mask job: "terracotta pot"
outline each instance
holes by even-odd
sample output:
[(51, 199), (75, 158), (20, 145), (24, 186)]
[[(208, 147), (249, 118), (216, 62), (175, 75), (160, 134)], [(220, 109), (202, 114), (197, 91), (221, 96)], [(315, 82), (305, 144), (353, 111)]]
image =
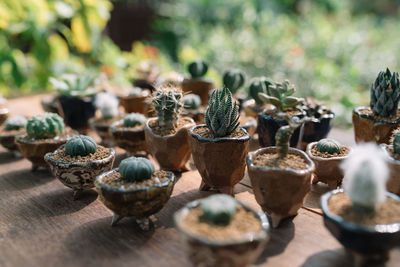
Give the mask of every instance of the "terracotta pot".
[[(338, 157), (325, 158), (317, 156), (314, 156), (311, 152), (313, 148), (318, 142), (313, 142), (308, 145), (306, 151), (307, 154), (315, 164), (315, 170), (313, 176), (312, 183), (322, 182), (327, 184), (330, 190), (336, 189), (337, 187), (341, 185), (344, 175), (340, 165), (344, 159), (348, 158), (348, 154), (344, 156)], [(348, 152), (350, 154), (350, 147)]]
[(172, 172), (168, 172), (169, 178), (166, 182), (147, 187), (135, 189), (126, 189), (119, 187), (112, 187), (104, 183), (103, 180), (106, 176), (118, 171), (118, 169), (114, 169), (102, 174), (96, 178), (95, 183), (96, 190), (98, 191), (99, 197), (106, 207), (113, 211), (115, 215), (113, 217), (111, 226), (115, 225), (118, 221), (124, 217), (131, 217), (137, 221), (145, 230), (148, 229), (149, 221), (148, 217), (156, 213), (163, 208), (163, 207), (169, 199), (175, 183), (175, 176)]
[(308, 144), (312, 142), (315, 142), (327, 137), (332, 127), (333, 120), (335, 116), (336, 115), (332, 112), (328, 112), (330, 113), (324, 114), (319, 118), (314, 118), (310, 121), (305, 122), (303, 135), (301, 143), (301, 148), (302, 150), (306, 150)]
[[(328, 192), (321, 197), (321, 207), (323, 212), (324, 224), (334, 237), (347, 249), (359, 256), (365, 261), (372, 258), (373, 260), (384, 261), (388, 259), (390, 249), (400, 246), (400, 221), (399, 223), (370, 226), (362, 225), (346, 221), (341, 217), (333, 213), (329, 209), (328, 202), (331, 197), (336, 194), (343, 193), (343, 189), (339, 189)], [(386, 196), (400, 202), (400, 197), (393, 194), (387, 192)]]
[(288, 153), (301, 156), (306, 162), (309, 167), (303, 170), (297, 170), (289, 168), (284, 169), (273, 167), (264, 167), (254, 166), (253, 160), (257, 155), (267, 153), (276, 153), (276, 147), (265, 147), (247, 155), (247, 163), (249, 176), (256, 200), (261, 207), (263, 211), (267, 213), (271, 216), (272, 226), (277, 227), (282, 219), (296, 215), (298, 211), (302, 206), (305, 198), (311, 188), (311, 175), (315, 168), (313, 161), (301, 150), (290, 148)]
[(209, 94), (211, 90), (215, 89), (215, 87), (211, 80), (204, 79), (200, 78), (196, 79), (187, 79), (185, 78), (182, 83), (182, 88), (183, 92), (192, 93), (200, 96), (202, 104), (207, 105), (209, 101)]
[(248, 116), (256, 118), (259, 112), (264, 112), (265, 108), (265, 106), (257, 106), (254, 99), (250, 99), (245, 101), (244, 101), (242, 105), (242, 109), (245, 113), (247, 117)]
[(9, 110), (6, 108), (0, 108), (0, 125), (2, 125), (6, 120), (9, 116)]
[(390, 169), (390, 177), (387, 183), (386, 187), (388, 191), (398, 195), (400, 196), (400, 161), (395, 159), (391, 156), (391, 154), (388, 149), (391, 145), (383, 144), (379, 145), (383, 148), (386, 153)]
[(146, 144), (144, 126), (141, 128), (131, 128), (133, 129), (125, 128), (121, 128), (117, 126), (123, 125), (123, 120), (119, 120), (121, 121), (114, 122), (111, 126), (110, 132), (114, 141), (118, 146), (132, 154), (142, 151), (148, 153), (147, 142)]
[(158, 118), (151, 118), (147, 120), (145, 128), (145, 137), (148, 149), (152, 156), (157, 160), (160, 165), (161, 169), (165, 170), (176, 171), (185, 171), (189, 169), (186, 165), (189, 159), (191, 154), (188, 137), (188, 131), (191, 127), (195, 126), (195, 122), (190, 118), (185, 118), (189, 121), (173, 135), (162, 136), (155, 134), (149, 126), (149, 121), (156, 121)]
[(182, 226), (181, 221), (188, 213), (192, 209), (196, 207), (200, 204), (200, 200), (195, 200), (174, 214), (174, 218), (175, 226), (179, 232), (188, 251), (188, 257), (192, 262), (194, 266), (202, 266), (207, 267), (216, 266), (230, 266), (234, 267), (245, 266), (254, 262), (261, 253), (269, 237), (269, 225), (268, 220), (263, 212), (256, 212), (240, 201), (237, 202), (245, 209), (252, 212), (259, 220), (262, 226), (262, 231), (255, 233), (249, 233), (238, 240), (220, 241), (211, 240), (206, 237), (195, 235), (190, 232)]
[(215, 138), (213, 139), (205, 138), (195, 133), (195, 129), (207, 126), (203, 124), (194, 127), (190, 129), (190, 145), (192, 152), (194, 163), (202, 178), (200, 189), (202, 191), (207, 191), (211, 189), (224, 193), (232, 195), (233, 193), (233, 187), (243, 179), (245, 168), (246, 166), (245, 161), (249, 144), (250, 136), (244, 129), (240, 127), (241, 131), (245, 132), (245, 136), (234, 138)]
[(94, 105), (94, 97), (83, 97), (85, 98), (76, 97), (62, 96), (58, 98), (59, 106), (59, 113), (64, 118), (65, 124), (78, 131), (82, 133), (86, 133), (89, 128), (89, 119), (94, 117), (96, 109)]
[(361, 111), (364, 110), (370, 110), (370, 107), (358, 107), (353, 110), (352, 118), (355, 136), (355, 140), (357, 143), (362, 142), (375, 142), (378, 144), (384, 143), (388, 144), (393, 131), (400, 126), (400, 117), (395, 121), (390, 122), (376, 121), (375, 122), (374, 117), (369, 114), (362, 114)]
[(148, 110), (148, 106), (147, 99), (150, 95), (149, 91), (145, 90), (144, 90), (140, 96), (119, 96), (119, 99), (120, 103), (124, 108), (126, 113), (134, 113), (132, 112), (141, 113), (147, 115)]
[(47, 153), (44, 157), (44, 159), (48, 164), (53, 175), (66, 186), (73, 189), (73, 197), (75, 201), (78, 198), (83, 190), (93, 188), (94, 186), (94, 181), (97, 176), (112, 169), (112, 167), (115, 157), (115, 153), (114, 149), (110, 148), (109, 149), (110, 152), (108, 156), (102, 159), (89, 161), (85, 162), (81, 161), (66, 162), (54, 159), (52, 156), (59, 152), (66, 145), (63, 145), (53, 152)]
[(205, 123), (205, 109), (203, 108), (199, 108), (201, 109), (194, 110), (190, 110), (184, 109), (182, 113), (182, 116), (188, 117), (192, 118), (195, 122), (197, 124), (201, 124)]
[[(244, 128), (250, 136), (253, 136), (255, 134), (257, 127), (257, 123), (256, 119), (252, 117), (246, 116), (245, 120), (246, 120), (245, 122), (240, 124), (240, 126)], [(240, 118), (239, 121), (240, 123)]]

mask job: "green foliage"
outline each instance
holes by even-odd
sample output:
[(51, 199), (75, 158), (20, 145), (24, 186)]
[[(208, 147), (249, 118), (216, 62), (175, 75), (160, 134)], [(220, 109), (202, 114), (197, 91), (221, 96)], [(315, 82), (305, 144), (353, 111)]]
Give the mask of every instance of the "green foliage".
[(241, 70), (237, 69), (232, 69), (227, 71), (226, 71), (223, 76), (223, 85), (229, 89), (232, 93), (235, 93), (238, 89), (244, 85), (245, 81), (245, 75)]
[(93, 88), (96, 76), (90, 72), (86, 74), (79, 75), (73, 74), (65, 74), (61, 75), (60, 80), (53, 77), (49, 78), (50, 83), (51, 83), (56, 91), (62, 96), (66, 96), (81, 97), (94, 95), (98, 91)]
[(201, 99), (198, 95), (194, 94), (186, 94), (188, 95), (184, 95), (184, 108), (190, 110), (194, 110), (198, 109), (201, 105), (202, 104)]
[(229, 224), (235, 216), (237, 208), (237, 201), (231, 196), (224, 194), (215, 194), (201, 200), (200, 205), (202, 211), (201, 220), (211, 224), (225, 226)]
[(260, 106), (264, 103), (260, 98), (258, 94), (261, 93), (268, 93), (267, 88), (273, 84), (272, 82), (265, 77), (263, 76), (259, 77), (256, 77), (251, 80), (249, 88), (249, 95), (255, 100), (256, 104)]
[(145, 158), (139, 157), (130, 157), (121, 161), (120, 165), (118, 170), (124, 180), (130, 182), (139, 182), (145, 180), (150, 179), (155, 170), (154, 166), (151, 162), (151, 161)]
[(222, 89), (215, 89), (212, 93), (210, 97), (209, 103), (206, 111), (205, 120), (207, 126), (211, 131), (215, 137), (224, 137), (229, 135), (236, 130), (239, 125), (239, 106), (233, 98), (231, 92), (225, 87)]
[(304, 119), (302, 120), (296, 117), (289, 117), (287, 114), (286, 119), (288, 121), (288, 125), (283, 126), (279, 128), (275, 135), (276, 146), (277, 152), (279, 156), (281, 159), (285, 158), (288, 153), (288, 152), (290, 145), (290, 141), (291, 137), (296, 129), (304, 123)]
[(53, 138), (58, 135), (62, 134), (65, 125), (63, 120), (58, 114), (52, 113), (44, 113), (46, 114), (38, 115), (33, 117), (27, 121), (26, 130), (27, 134), (30, 138), (39, 139)]
[(76, 135), (78, 136), (74, 136), (66, 143), (65, 148), (65, 153), (73, 157), (80, 156), (87, 156), (87, 155), (95, 153), (97, 149), (97, 145), (96, 143), (91, 137), (83, 135)]
[(203, 61), (197, 61), (190, 63), (188, 66), (188, 70), (191, 75), (191, 76), (193, 79), (202, 77), (203, 76), (207, 73), (208, 69), (208, 65)]
[(337, 154), (339, 154), (341, 149), (341, 147), (340, 143), (332, 139), (322, 139), (316, 144), (316, 148), (318, 152), (331, 154), (332, 155), (336, 153)]
[(27, 123), (27, 118), (23, 116), (15, 116), (8, 118), (5, 122), (5, 127), (6, 131), (18, 130), (25, 127)]
[(137, 126), (144, 125), (146, 121), (146, 117), (142, 114), (138, 113), (130, 113), (125, 116), (123, 122), (124, 127), (133, 127)]
[(394, 153), (400, 155), (400, 128), (397, 128), (397, 129), (393, 131), (392, 138), (391, 136), (390, 143), (392, 144)]
[(165, 129), (175, 129), (177, 126), (178, 117), (184, 104), (183, 103), (183, 96), (182, 92), (178, 89), (174, 87), (167, 87), (165, 88), (160, 88), (156, 90), (153, 94), (152, 101), (157, 114), (159, 126)]

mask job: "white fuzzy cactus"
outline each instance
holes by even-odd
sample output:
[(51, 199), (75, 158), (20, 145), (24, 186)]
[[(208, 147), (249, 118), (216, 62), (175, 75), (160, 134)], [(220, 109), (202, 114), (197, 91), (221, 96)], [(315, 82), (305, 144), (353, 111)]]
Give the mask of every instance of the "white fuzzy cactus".
[(110, 93), (104, 92), (102, 93), (97, 94), (95, 101), (95, 106), (100, 110), (102, 115), (104, 119), (109, 119), (114, 117), (118, 115), (119, 112), (118, 109), (119, 102), (116, 96)]
[(389, 174), (389, 170), (385, 158), (384, 152), (377, 146), (371, 143), (356, 146), (341, 166), (344, 172), (343, 189), (352, 201), (354, 209), (361, 212), (366, 211), (375, 211), (385, 200), (386, 184)]

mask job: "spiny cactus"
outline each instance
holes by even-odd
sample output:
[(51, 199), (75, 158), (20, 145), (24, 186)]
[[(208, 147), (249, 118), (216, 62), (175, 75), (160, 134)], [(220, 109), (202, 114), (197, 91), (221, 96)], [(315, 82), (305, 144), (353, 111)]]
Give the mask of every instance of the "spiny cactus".
[(142, 89), (139, 87), (134, 87), (130, 89), (129, 92), (129, 96), (140, 96), (142, 93)]
[(237, 207), (237, 201), (232, 197), (228, 195), (224, 194), (215, 194), (201, 200), (200, 205), (202, 212), (201, 220), (211, 224), (220, 225), (227, 225), (231, 222), (234, 217), (236, 213)]
[(96, 143), (91, 137), (83, 135), (76, 135), (78, 136), (74, 136), (66, 143), (65, 148), (65, 153), (73, 157), (80, 156), (87, 156), (87, 155), (95, 153), (97, 149), (97, 145)]
[(151, 177), (151, 176), (155, 170), (154, 166), (151, 162), (151, 161), (145, 158), (137, 157), (130, 157), (121, 161), (120, 165), (118, 170), (124, 180), (130, 182), (138, 182), (152, 178)]
[(389, 170), (385, 158), (384, 152), (375, 145), (371, 143), (367, 144), (359, 145), (353, 149), (348, 158), (341, 165), (344, 173), (343, 186), (344, 190), (349, 197), (353, 206), (355, 212), (364, 213), (374, 212), (385, 200), (386, 184), (389, 174)]
[(15, 116), (8, 118), (5, 122), (5, 128), (7, 131), (18, 130), (25, 127), (27, 123), (27, 118), (23, 116)]
[(198, 95), (194, 94), (186, 94), (188, 95), (184, 95), (184, 108), (190, 110), (194, 110), (198, 109), (201, 105), (202, 104), (201, 99)]
[(287, 156), (290, 145), (290, 141), (291, 137), (296, 129), (304, 123), (305, 119), (300, 120), (298, 117), (292, 117), (286, 116), (286, 120), (288, 121), (288, 125), (283, 126), (279, 128), (275, 135), (276, 147), (279, 158), (283, 159)]
[(374, 115), (381, 117), (389, 117), (393, 115), (396, 115), (398, 107), (398, 103), (400, 99), (400, 87), (399, 74), (396, 72), (391, 73), (388, 67), (385, 72), (383, 71), (379, 72), (378, 76), (375, 81), (371, 86), (370, 97), (370, 107), (373, 111)]
[(234, 132), (239, 125), (239, 109), (238, 105), (232, 96), (231, 92), (225, 87), (222, 89), (217, 89), (212, 92), (206, 112), (205, 119), (206, 125), (212, 132), (215, 137), (222, 137), (227, 136)]
[(140, 125), (144, 125), (146, 121), (146, 117), (142, 114), (138, 113), (130, 113), (125, 116), (123, 122), (124, 127), (134, 127)]
[(202, 77), (203, 76), (207, 73), (208, 69), (208, 65), (203, 61), (197, 61), (190, 63), (188, 66), (188, 70), (191, 75), (191, 76), (193, 79)]
[(263, 76), (259, 77), (257, 77), (253, 78), (250, 84), (249, 89), (249, 93), (250, 95), (255, 101), (258, 106), (262, 105), (264, 102), (260, 98), (258, 94), (261, 93), (267, 93), (268, 87), (272, 85), (272, 82), (265, 77)]
[(178, 117), (182, 107), (183, 107), (183, 96), (182, 92), (178, 89), (173, 87), (167, 87), (165, 88), (157, 89), (154, 93), (152, 97), (152, 101), (157, 114), (159, 126), (165, 129), (175, 129), (177, 126)]
[(341, 149), (341, 144), (336, 141), (332, 139), (322, 139), (316, 144), (316, 148), (318, 152), (331, 154), (332, 155), (336, 153), (337, 154), (339, 154)]
[(95, 102), (95, 106), (99, 109), (100, 109), (102, 116), (105, 119), (110, 119), (116, 117), (119, 113), (118, 107), (119, 103), (119, 102), (116, 96), (110, 93), (104, 92), (96, 95)]
[(58, 135), (62, 133), (64, 129), (64, 122), (62, 118), (58, 115), (54, 113), (47, 113), (35, 116), (28, 120), (26, 127), (27, 135), (32, 138), (36, 139), (40, 139), (53, 138)]
[(98, 91), (92, 87), (92, 91), (87, 89), (94, 84), (96, 76), (90, 73), (81, 75), (71, 74), (65, 74), (61, 75), (60, 80), (53, 77), (49, 78), (49, 81), (58, 92), (61, 96), (71, 96), (78, 97), (89, 96), (94, 94)]
[(238, 89), (244, 85), (245, 81), (245, 75), (241, 70), (237, 69), (233, 69), (226, 71), (223, 76), (223, 82), (224, 86), (228, 88), (232, 93), (235, 93)]

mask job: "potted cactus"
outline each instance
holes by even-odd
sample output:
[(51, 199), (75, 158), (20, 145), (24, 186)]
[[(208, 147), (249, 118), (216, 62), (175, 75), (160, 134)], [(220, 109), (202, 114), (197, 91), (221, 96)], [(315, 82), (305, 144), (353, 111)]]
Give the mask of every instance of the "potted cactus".
[(261, 212), (256, 212), (243, 203), (230, 196), (222, 194), (216, 194), (209, 197), (191, 202), (174, 214), (174, 218), (175, 226), (180, 233), (188, 251), (189, 258), (192, 262), (194, 266), (245, 266), (254, 262), (263, 250), (263, 248), (269, 237), (269, 224), (265, 215)]
[(338, 142), (332, 139), (322, 139), (317, 142), (313, 142), (308, 145), (306, 151), (307, 154), (315, 164), (315, 170), (312, 181), (313, 183), (322, 182), (328, 185), (331, 190), (335, 189), (341, 185), (343, 177), (343, 173), (340, 165), (343, 160), (347, 158), (351, 148), (342, 145)]
[(115, 151), (111, 148), (107, 148), (97, 144), (91, 137), (83, 135), (77, 135), (68, 140), (66, 144), (61, 146), (53, 152), (47, 153), (44, 157), (45, 161), (47, 162), (53, 175), (65, 185), (73, 190), (73, 199), (75, 200), (79, 198), (83, 190), (93, 188), (95, 178), (102, 173), (111, 170), (115, 157)]
[(267, 89), (268, 87), (273, 85), (273, 83), (267, 78), (263, 76), (259, 77), (256, 77), (251, 80), (249, 86), (248, 93), (251, 98), (251, 99), (246, 100), (243, 104), (243, 110), (247, 116), (255, 117), (256, 118), (258, 113), (263, 112), (266, 107), (270, 107), (268, 108), (270, 109), (274, 107), (270, 104), (265, 104), (261, 99), (258, 94), (261, 93), (267, 93)]
[(290, 117), (287, 114), (288, 125), (283, 126), (276, 132), (276, 147), (268, 147), (259, 149), (247, 156), (247, 163), (249, 176), (256, 200), (263, 210), (270, 215), (273, 227), (277, 227), (280, 223), (282, 219), (296, 215), (303, 204), (305, 197), (311, 188), (311, 175), (315, 168), (313, 161), (303, 151), (289, 147), (289, 141), (293, 133), (303, 122), (296, 117)]
[(27, 118), (23, 116), (12, 116), (6, 120), (0, 131), (0, 144), (7, 149), (12, 152), (16, 154), (18, 153), (18, 150), (17, 146), (15, 142), (15, 138), (16, 136), (24, 133), (27, 122)]
[(44, 114), (35, 116), (29, 119), (27, 122), (25, 130), (26, 133), (21, 135), (16, 136), (15, 141), (19, 150), (23, 156), (32, 162), (32, 169), (33, 171), (41, 167), (48, 167), (44, 159), (44, 155), (55, 150), (60, 146), (66, 143), (71, 136), (74, 135), (74, 131), (67, 128), (65, 128), (63, 119), (58, 115), (54, 113), (46, 113)]
[(205, 191), (212, 189), (216, 190), (222, 193), (233, 194), (233, 186), (243, 179), (245, 168), (245, 162), (250, 136), (242, 127), (239, 127), (239, 108), (230, 91), (225, 87), (222, 89), (217, 89), (212, 92), (206, 112), (205, 118), (206, 124), (197, 125), (190, 130), (190, 145), (195, 165), (199, 172), (202, 178), (200, 190)]
[(203, 61), (196, 61), (188, 64), (188, 70), (192, 78), (185, 78), (182, 83), (181, 87), (182, 87), (183, 92), (192, 93), (200, 96), (201, 100), (203, 104), (207, 104), (209, 99), (209, 93), (214, 87), (213, 82), (207, 79), (201, 78), (206, 74), (208, 70), (208, 65)]
[(390, 249), (398, 246), (400, 238), (400, 197), (385, 191), (385, 185), (389, 175), (389, 171), (385, 159), (384, 153), (374, 144), (363, 144), (353, 149), (349, 156), (343, 163), (344, 178), (343, 181), (343, 189), (331, 191), (325, 194), (321, 198), (321, 206), (323, 211), (324, 223), (333, 236), (348, 250), (352, 251), (361, 260), (359, 265), (366, 263), (370, 260), (379, 261), (384, 261), (388, 259)]
[(184, 95), (184, 109), (182, 113), (183, 116), (187, 116), (190, 117), (198, 124), (204, 123), (205, 111), (205, 110), (202, 106), (201, 98), (197, 95), (193, 94), (186, 94), (188, 95)]
[(390, 169), (390, 177), (387, 183), (387, 191), (391, 192), (400, 196), (400, 128), (397, 128), (393, 133), (392, 137), (391, 137), (389, 145), (387, 144), (382, 144), (380, 145), (383, 149), (385, 151)]
[(245, 73), (243, 72), (239, 69), (228, 69), (223, 75), (223, 86), (228, 88), (237, 100), (238, 100), (239, 104), (239, 111), (243, 110), (242, 109), (242, 105), (244, 101), (247, 97), (246, 93), (242, 91), (242, 92), (238, 91), (244, 84), (246, 79), (245, 77)]
[(143, 113), (141, 114), (147, 115), (148, 110), (148, 106), (147, 99), (150, 98), (150, 91), (147, 89), (143, 89), (139, 87), (134, 87), (129, 90), (128, 95), (121, 95), (119, 96), (119, 100), (121, 104), (125, 110), (126, 113)]
[(156, 171), (152, 163), (147, 158), (141, 158), (129, 157), (121, 162), (118, 168), (102, 174), (96, 178), (95, 183), (96, 188), (99, 194), (100, 199), (104, 204), (108, 208), (114, 212), (112, 222), (112, 226), (124, 217), (133, 217), (143, 230), (149, 230), (149, 217), (161, 210), (169, 199), (175, 183), (175, 177), (172, 172), (164, 171)]
[(145, 129), (146, 118), (143, 114), (137, 113), (131, 113), (126, 115), (122, 120), (115, 122), (111, 125), (111, 131), (112, 137), (116, 144), (123, 149), (124, 149), (129, 153), (133, 155), (141, 151), (145, 152), (147, 155), (147, 151), (148, 151), (146, 142), (144, 129)]
[(386, 71), (380, 71), (375, 81), (371, 86), (370, 93), (370, 107), (358, 107), (354, 109), (352, 117), (356, 142), (367, 142), (372, 141), (379, 144), (384, 143), (388, 144), (393, 130), (400, 126), (400, 114), (398, 110), (398, 103), (400, 99), (400, 84), (398, 72), (391, 73), (387, 67)]

